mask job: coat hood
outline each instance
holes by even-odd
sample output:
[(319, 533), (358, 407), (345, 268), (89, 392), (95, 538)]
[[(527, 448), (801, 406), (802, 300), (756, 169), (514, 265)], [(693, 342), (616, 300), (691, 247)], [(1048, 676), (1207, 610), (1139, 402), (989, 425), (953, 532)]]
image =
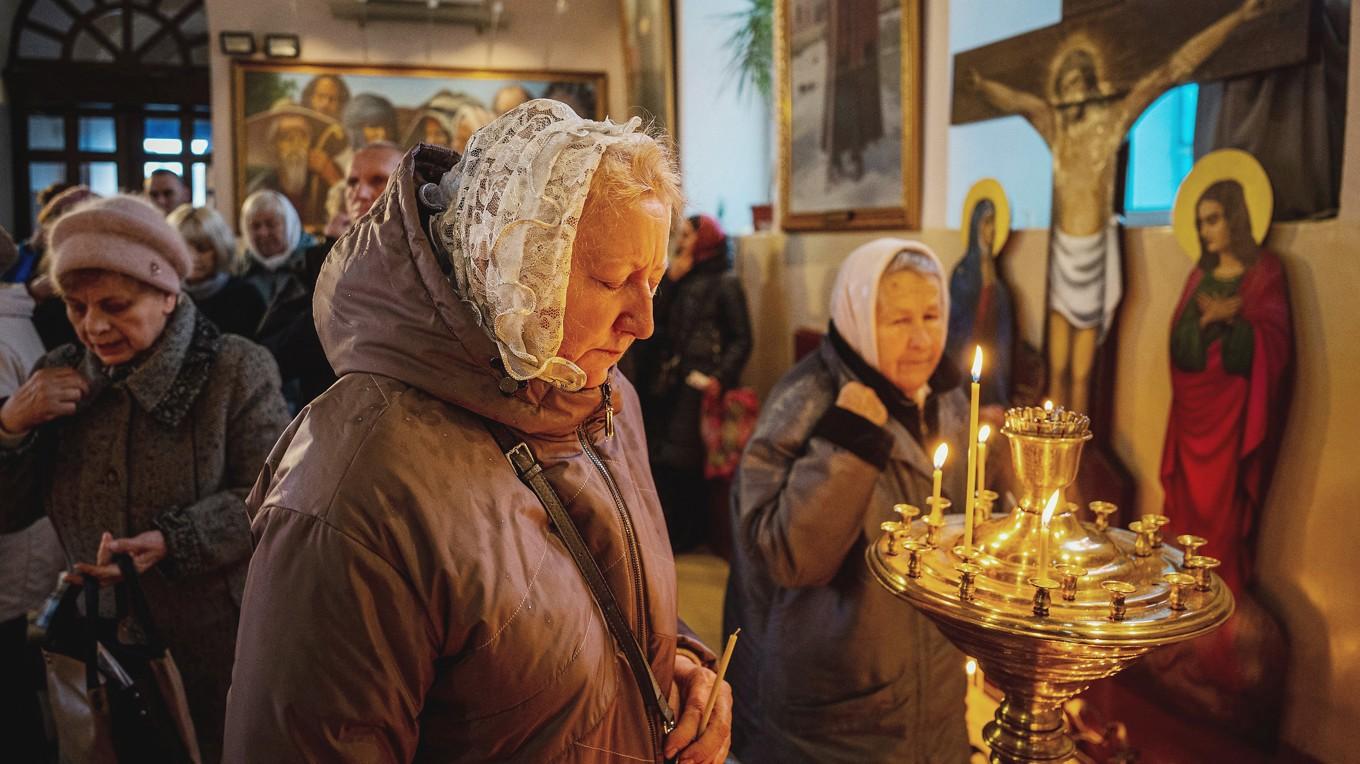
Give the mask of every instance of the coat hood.
[(337, 377), (352, 373), (372, 373), (396, 379), (453, 404), (527, 434), (550, 438), (567, 436), (602, 409), (602, 391), (596, 387), (568, 393), (539, 380), (517, 383), (504, 373), (497, 346), (477, 322), (473, 311), (456, 296), (428, 238), (416, 192), (423, 183), (437, 183), (458, 158), (451, 150), (420, 144), (407, 153), (375, 205), (339, 240), (321, 268), (312, 307), (319, 338)]

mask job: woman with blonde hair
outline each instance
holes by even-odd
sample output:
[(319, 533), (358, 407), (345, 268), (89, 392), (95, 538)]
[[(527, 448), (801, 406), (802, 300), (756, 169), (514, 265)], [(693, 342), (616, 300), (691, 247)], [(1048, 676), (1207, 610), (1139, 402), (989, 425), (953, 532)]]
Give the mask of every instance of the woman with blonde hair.
[(700, 736), (698, 719), (715, 684), (712, 654), (677, 621), (675, 569), (648, 465), (637, 395), (614, 366), (633, 341), (652, 334), (652, 294), (664, 273), (671, 216), (680, 204), (679, 180), (669, 149), (636, 127), (582, 119), (561, 103), (536, 99), (511, 110), (474, 135), (462, 161), (442, 147), (420, 146), (408, 153), (372, 210), (335, 246), (318, 279), (314, 308), (320, 339), (340, 380), (307, 407), (274, 449), (250, 503), (255, 540), (228, 713), (228, 761), (644, 761), (723, 762), (729, 742), (731, 692), (723, 684), (712, 720)]
[(193, 259), (192, 269), (185, 281), (184, 290), (194, 301), (200, 312), (225, 332), (253, 339), (267, 306), (257, 290), (236, 275), (240, 265), (236, 254), (235, 239), (230, 228), (220, 214), (211, 208), (184, 204), (172, 211), (167, 217), (167, 222), (178, 230), (189, 246)]

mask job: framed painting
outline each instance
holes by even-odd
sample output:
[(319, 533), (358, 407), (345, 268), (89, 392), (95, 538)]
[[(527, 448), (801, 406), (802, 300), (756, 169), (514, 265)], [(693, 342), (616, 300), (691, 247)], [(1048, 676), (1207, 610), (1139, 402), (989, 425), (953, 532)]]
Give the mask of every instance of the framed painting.
[(921, 16), (919, 0), (776, 0), (776, 69), (780, 148), (780, 193), (783, 227), (788, 230), (919, 228), (921, 186)]
[(580, 115), (602, 120), (607, 111), (607, 78), (603, 72), (559, 72), (307, 64), (233, 60), (232, 128), (235, 151), (234, 186), (238, 203), (257, 189), (278, 190), (292, 201), (307, 231), (318, 232), (343, 208), (344, 179), (354, 151), (371, 142), (388, 141), (407, 149), (421, 142), (448, 146), (461, 153), (472, 133), (502, 113), (531, 98), (548, 97), (570, 104)]

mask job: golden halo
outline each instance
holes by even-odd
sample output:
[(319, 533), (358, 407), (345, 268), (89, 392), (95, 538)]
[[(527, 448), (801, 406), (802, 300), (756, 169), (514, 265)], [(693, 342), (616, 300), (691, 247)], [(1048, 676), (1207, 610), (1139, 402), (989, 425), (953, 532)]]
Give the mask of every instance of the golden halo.
[(1103, 74), (1105, 70), (1104, 46), (1099, 44), (1084, 31), (1078, 31), (1067, 35), (1058, 50), (1054, 52), (1048, 63), (1048, 72), (1043, 91), (1054, 105), (1060, 101), (1060, 95), (1056, 90), (1056, 82), (1059, 69), (1068, 55), (1074, 51), (1081, 50), (1085, 52), (1091, 57), (1095, 76), (1098, 96), (1108, 95), (1106, 83)]
[(1001, 184), (994, 178), (985, 178), (978, 181), (970, 188), (964, 203), (961, 232), (965, 253), (969, 244), (971, 222), (974, 209), (978, 202), (984, 199), (992, 201), (995, 209), (995, 230), (992, 245), (992, 256), (997, 257), (1007, 241), (1010, 233), (1011, 214), (1007, 197)]
[(1251, 154), (1238, 149), (1221, 149), (1206, 155), (1197, 161), (1178, 190), (1173, 207), (1172, 224), (1176, 238), (1183, 251), (1196, 263), (1201, 255), (1201, 245), (1197, 228), (1196, 205), (1207, 188), (1220, 180), (1236, 180), (1242, 187), (1250, 219), (1253, 238), (1258, 245), (1263, 242), (1270, 225), (1273, 213), (1273, 190), (1265, 170)]

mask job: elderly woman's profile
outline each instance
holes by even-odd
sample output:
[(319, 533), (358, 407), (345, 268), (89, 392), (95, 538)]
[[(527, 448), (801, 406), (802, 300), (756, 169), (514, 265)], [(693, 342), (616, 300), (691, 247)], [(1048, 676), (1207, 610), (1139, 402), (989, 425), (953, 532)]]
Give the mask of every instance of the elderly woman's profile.
[(443, 147), (419, 146), (408, 153), (372, 212), (338, 243), (322, 269), (314, 297), (318, 334), (340, 380), (297, 417), (270, 457), (249, 502), (256, 545), (244, 596), (240, 647), (227, 716), (227, 761), (649, 761), (722, 762), (730, 739), (730, 690), (723, 684), (712, 723), (699, 735), (699, 716), (714, 687), (713, 656), (677, 619), (675, 570), (648, 466), (636, 393), (613, 365), (634, 341), (652, 334), (652, 295), (663, 274), (672, 214), (681, 203), (677, 171), (668, 146), (629, 124), (584, 120), (558, 101), (533, 100), (516, 107), (475, 134), (463, 159)]
[[(929, 248), (916, 242), (880, 238), (853, 251), (842, 266), (832, 293), (831, 324), (821, 345), (789, 371), (769, 395), (737, 473), (732, 503), (733, 559), (725, 609), (725, 626), (744, 628), (731, 668), (736, 701), (734, 751), (742, 762), (967, 762), (969, 747), (965, 728), (963, 658), (932, 625), (872, 580), (863, 560), (864, 545), (877, 537), (897, 502), (925, 506), (934, 468), (927, 454), (942, 440), (956, 453), (965, 453), (969, 410), (957, 366), (943, 356), (950, 308), (941, 265)], [(963, 470), (947, 471), (945, 495), (962, 496)]]

